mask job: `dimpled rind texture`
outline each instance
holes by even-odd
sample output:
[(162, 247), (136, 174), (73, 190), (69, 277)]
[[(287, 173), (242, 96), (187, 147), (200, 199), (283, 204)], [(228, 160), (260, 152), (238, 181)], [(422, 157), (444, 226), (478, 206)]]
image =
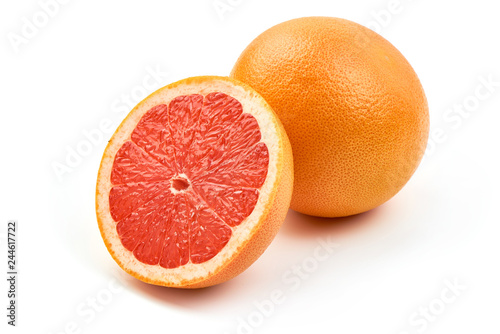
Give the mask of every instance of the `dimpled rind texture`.
[(376, 33), (356, 23), (343, 19), (323, 17), (308, 17), (285, 22), (271, 28), (260, 35), (244, 50), (232, 70), (231, 77), (247, 83), (263, 96), (280, 118), (290, 139), (294, 155), (294, 171), (295, 177), (291, 208), (302, 213), (316, 216), (335, 217), (347, 216), (367, 211), (380, 205), (390, 199), (406, 184), (420, 163), (427, 143), (429, 128), (429, 119), (427, 101), (419, 79), (407, 60), (392, 44)]

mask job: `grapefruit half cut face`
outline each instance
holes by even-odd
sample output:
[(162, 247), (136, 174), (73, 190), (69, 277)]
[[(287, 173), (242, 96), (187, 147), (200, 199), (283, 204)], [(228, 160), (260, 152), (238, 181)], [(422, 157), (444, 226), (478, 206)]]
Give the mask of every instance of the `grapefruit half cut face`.
[(97, 180), (96, 207), (99, 227), (106, 246), (114, 259), (125, 271), (143, 281), (154, 284), (174, 287), (193, 288), (209, 286), (223, 282), (242, 272), (260, 256), (275, 236), (286, 214), (290, 201), (293, 181), (292, 158), (289, 141), (278, 118), (261, 96), (249, 87), (232, 79), (220, 77), (196, 77), (183, 80), (158, 90), (137, 105), (121, 124), (111, 139), (104, 153)]

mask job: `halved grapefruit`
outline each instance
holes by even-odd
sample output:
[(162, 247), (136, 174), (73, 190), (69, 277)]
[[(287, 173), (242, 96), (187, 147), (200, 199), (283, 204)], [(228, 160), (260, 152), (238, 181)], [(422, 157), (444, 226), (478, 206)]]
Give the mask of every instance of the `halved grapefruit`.
[(285, 217), (291, 198), (293, 178), (292, 155), (288, 138), (278, 118), (263, 98), (250, 87), (233, 79), (207, 76), (186, 79), (161, 88), (139, 103), (128, 115), (113, 135), (104, 153), (98, 175), (96, 191), (96, 208), (98, 224), (105, 244), (112, 257), (126, 272), (145, 282), (158, 285), (185, 288), (199, 288), (221, 283), (241, 273), (261, 255), (273, 239)]

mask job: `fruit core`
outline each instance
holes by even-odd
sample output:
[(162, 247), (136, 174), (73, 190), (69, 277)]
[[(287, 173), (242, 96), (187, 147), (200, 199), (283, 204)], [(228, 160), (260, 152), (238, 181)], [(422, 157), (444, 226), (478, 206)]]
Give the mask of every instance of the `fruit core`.
[(190, 184), (187, 178), (182, 176), (178, 176), (171, 179), (171, 189), (174, 194), (185, 190), (189, 188)]
[(137, 124), (130, 137), (121, 147), (115, 156), (110, 179), (112, 187), (109, 194), (110, 213), (116, 224), (116, 230), (122, 244), (140, 262), (151, 265), (158, 265), (165, 268), (176, 268), (189, 263), (199, 264), (208, 261), (219, 253), (229, 241), (234, 231), (253, 212), (260, 194), (260, 189), (266, 180), (269, 162), (268, 147), (262, 142), (259, 124), (252, 115), (243, 111), (242, 104), (236, 99), (219, 91), (204, 95), (194, 94), (175, 97), (167, 104), (156, 105), (146, 112)]

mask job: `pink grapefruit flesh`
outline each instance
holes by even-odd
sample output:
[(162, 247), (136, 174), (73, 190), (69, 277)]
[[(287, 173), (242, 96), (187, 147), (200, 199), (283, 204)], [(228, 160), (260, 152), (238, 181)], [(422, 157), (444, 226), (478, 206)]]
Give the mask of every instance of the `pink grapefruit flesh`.
[(130, 141), (125, 142), (116, 155), (111, 176), (112, 187), (109, 196), (111, 215), (117, 223), (117, 231), (123, 245), (141, 262), (166, 268), (175, 268), (185, 264), (190, 260), (194, 263), (202, 263), (214, 257), (226, 244), (231, 236), (233, 227), (237, 226), (253, 211), (259, 195), (259, 189), (266, 178), (269, 159), (267, 145), (259, 143), (261, 135), (257, 122), (253, 116), (243, 113), (241, 104), (235, 99), (221, 92), (214, 92), (205, 97), (194, 94), (175, 98), (168, 105), (159, 105), (152, 108), (144, 115), (133, 132)]

